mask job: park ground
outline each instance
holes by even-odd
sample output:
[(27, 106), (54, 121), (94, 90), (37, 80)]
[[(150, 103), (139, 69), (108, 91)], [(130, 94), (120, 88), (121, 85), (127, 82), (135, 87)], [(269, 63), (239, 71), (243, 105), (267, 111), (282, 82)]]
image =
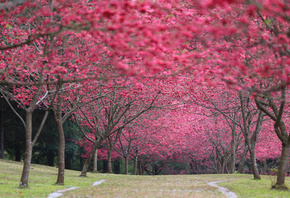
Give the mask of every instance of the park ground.
[[(209, 182), (218, 181), (226, 181), (222, 183), (218, 183), (218, 185), (224, 187), (237, 194), (238, 197), (290, 197), (290, 191), (278, 191), (270, 189), (271, 183), (275, 182), (275, 176), (262, 176), (262, 181), (254, 180), (252, 175), (244, 174), (232, 174), (214, 175), (210, 174), (200, 175), (171, 175), (149, 176), (122, 175), (112, 174), (89, 173), (87, 177), (79, 177), (80, 171), (65, 170), (65, 186), (54, 185), (57, 175), (57, 168), (39, 165), (32, 165), (30, 173), (28, 189), (22, 189), (18, 188), (19, 182), (21, 176), (22, 166), (22, 162), (17, 162), (5, 160), (0, 160), (0, 197), (46, 197), (50, 194), (58, 190), (65, 189), (72, 187), (78, 187), (77, 189), (63, 193), (62, 197), (198, 197), (202, 198), (207, 197), (226, 197), (216, 188), (208, 185)], [(96, 186), (92, 186), (93, 182), (105, 180), (102, 184)], [(286, 181), (287, 186), (290, 186), (290, 178), (287, 176)]]

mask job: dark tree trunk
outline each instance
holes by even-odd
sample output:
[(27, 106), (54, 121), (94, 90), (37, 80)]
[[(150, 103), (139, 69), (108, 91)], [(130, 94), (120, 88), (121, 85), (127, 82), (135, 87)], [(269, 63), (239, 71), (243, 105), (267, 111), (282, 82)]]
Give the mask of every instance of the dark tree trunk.
[(59, 142), (58, 157), (58, 175), (56, 184), (63, 185), (64, 185), (64, 180), (65, 162), (65, 137), (63, 129), (62, 121), (56, 118), (57, 131), (58, 135)]
[(26, 128), (25, 126), (26, 134), (26, 142), (25, 153), (24, 164), (21, 179), (19, 188), (27, 188), (28, 186), (28, 179), (30, 170), (32, 155), (32, 147), (33, 149), (32, 142), (32, 111), (27, 111), (26, 114)]
[(273, 186), (273, 188), (278, 189), (287, 189), (287, 188), (284, 183), (285, 181), (285, 176), (287, 171), (289, 158), (289, 151), (290, 145), (288, 144), (283, 143), (282, 146), (282, 150), (280, 162), (278, 170), (277, 179), (275, 186)]
[(93, 172), (97, 173), (98, 171), (97, 163), (98, 161), (97, 156), (98, 158), (98, 149), (96, 149), (94, 154), (93, 163)]
[(103, 141), (104, 140), (100, 138), (96, 140), (92, 149), (92, 150), (89, 155), (87, 159), (86, 159), (81, 173), (80, 176), (82, 176), (86, 177), (89, 166), (92, 159), (95, 153), (96, 149), (100, 146)]
[(25, 126), (26, 136), (26, 140), (25, 155), (23, 169), (19, 188), (27, 188), (28, 186), (28, 180), (31, 163), (32, 155), (32, 151), (34, 144), (36, 141), (41, 131), (47, 116), (44, 117), (40, 126), (32, 142), (32, 116), (34, 108), (33, 106), (26, 110), (26, 122)]
[(28, 186), (28, 180), (30, 168), (31, 164), (32, 154), (33, 145), (37, 139), (38, 136), (42, 128), (39, 128), (39, 130), (36, 135), (33, 141), (32, 140), (32, 115), (36, 105), (39, 95), (41, 88), (41, 83), (42, 83), (44, 79), (44, 75), (42, 73), (39, 79), (40, 84), (38, 86), (37, 84), (37, 89), (28, 108), (27, 110), (26, 108), (26, 116), (25, 127), (26, 139), (25, 156), (22, 174), (19, 188), (27, 188)]
[(128, 171), (129, 156), (127, 154), (125, 157), (125, 173), (127, 176), (129, 172)]
[(4, 118), (3, 111), (3, 107), (1, 107), (2, 103), (0, 106), (1, 110), (0, 108), (0, 123), (1, 121), (0, 126), (0, 159), (4, 159), (4, 125), (3, 121), (4, 123), (3, 116)]
[(112, 148), (111, 144), (109, 144), (108, 155), (108, 159), (107, 164), (108, 162), (108, 173), (113, 173), (112, 168), (112, 156), (113, 146)]
[(248, 145), (248, 148), (250, 153), (251, 165), (254, 178), (260, 180), (261, 178), (259, 174), (259, 173), (256, 161), (255, 152), (255, 147), (256, 141), (261, 129), (263, 120), (263, 116), (262, 111), (259, 111), (259, 113), (257, 121), (255, 130), (251, 138), (249, 136), (250, 132), (249, 131), (250, 129), (249, 124), (249, 120), (247, 120), (246, 115), (244, 101), (242, 94), (242, 92), (239, 92), (240, 98), (241, 108), (243, 120), (243, 132), (245, 140), (245, 145)]
[(57, 109), (53, 108), (54, 116), (55, 121), (57, 130), (59, 143), (58, 154), (58, 175), (57, 179), (56, 184), (63, 185), (64, 185), (64, 181), (65, 163), (65, 137), (63, 128), (62, 111), (62, 106), (63, 100), (59, 95), (57, 105), (56, 104), (56, 108)]
[(230, 169), (230, 173), (235, 173), (235, 169), (236, 155), (236, 147), (235, 149), (236, 141), (236, 124), (233, 123), (234, 125), (232, 129), (232, 133), (231, 148), (231, 154)]
[(221, 168), (220, 166), (221, 170), (220, 168), (220, 174), (224, 174), (225, 172), (224, 173), (225, 169), (225, 157), (222, 157), (221, 160)]
[(252, 162), (252, 169), (254, 177), (254, 179), (256, 179), (260, 180), (261, 178), (259, 174), (259, 172), (256, 161), (255, 150), (256, 143), (257, 139), (262, 127), (263, 117), (262, 113), (260, 110), (258, 117), (255, 130), (250, 140), (250, 144), (251, 144), (249, 148), (251, 160)]
[(224, 174), (225, 166), (225, 156), (222, 156), (219, 152), (217, 147), (216, 149), (216, 163), (217, 161), (216, 165), (216, 169), (218, 174)]
[(259, 173), (256, 161), (255, 152), (255, 148), (253, 145), (253, 147), (249, 149), (250, 153), (251, 163), (252, 170), (254, 177), (254, 179), (256, 179), (260, 180), (261, 178), (259, 174)]
[(135, 159), (134, 164), (134, 175), (137, 175), (138, 163), (138, 156), (136, 151), (136, 155), (134, 161)]
[(248, 147), (249, 146), (245, 145), (243, 153), (240, 161), (238, 169), (238, 173), (244, 173), (244, 168), (246, 160), (246, 158), (248, 151)]
[(139, 175), (144, 175), (144, 167), (140, 161), (139, 164)]

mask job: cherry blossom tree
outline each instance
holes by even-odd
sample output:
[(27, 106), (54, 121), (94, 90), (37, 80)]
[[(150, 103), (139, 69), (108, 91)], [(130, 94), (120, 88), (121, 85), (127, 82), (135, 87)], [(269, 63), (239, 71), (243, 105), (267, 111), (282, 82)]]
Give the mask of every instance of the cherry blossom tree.
[[(1, 36), (0, 47), (0, 86), (14, 86), (15, 91), (12, 95), (17, 98), (21, 97), (23, 101), (27, 101), (27, 150), (31, 148), (30, 118), (37, 105), (37, 100), (45, 96), (44, 85), (85, 81), (92, 79), (107, 80), (122, 76), (159, 78), (181, 75), (188, 77), (187, 83), (196, 82), (202, 83), (206, 82), (208, 86), (226, 86), (231, 90), (238, 90), (243, 89), (255, 97), (257, 107), (275, 122), (274, 128), (282, 144), (282, 155), (276, 187), (283, 187), (289, 151), (288, 147), (290, 140), (284, 115), (284, 110), (287, 105), (285, 100), (290, 80), (289, 75), (289, 2), (284, 0), (246, 0), (232, 1), (208, 0), (204, 1), (186, 0), (135, 1), (119, 0), (96, 1), (54, 0), (49, 1), (37, 0), (24, 0), (6, 1), (2, 0), (0, 4), (0, 32)], [(28, 173), (20, 185), (28, 187)], [(280, 99), (272, 98), (272, 92), (281, 92)], [(184, 92), (179, 92), (180, 96), (184, 97)], [(27, 163), (30, 157), (27, 153)], [(173, 78), (175, 83), (180, 81)]]
[[(110, 136), (116, 133), (120, 133), (123, 128), (137, 118), (151, 109), (159, 93), (157, 93), (151, 97), (151, 95), (139, 95), (140, 93), (137, 86), (134, 92), (134, 87), (131, 87), (131, 92), (125, 89), (121, 89), (118, 91), (118, 87), (113, 88), (113, 90), (103, 98), (91, 104), (89, 107), (85, 106), (78, 111), (77, 118), (82, 119), (82, 123), (79, 124), (89, 127), (95, 135), (93, 147), (85, 163), (82, 171), (81, 176), (86, 176), (87, 170), (94, 153), (104, 140)], [(84, 135), (86, 133), (83, 131)]]
[[(137, 129), (133, 129), (135, 128), (128, 126), (126, 128), (122, 130), (122, 133), (120, 133), (120, 136), (117, 143), (118, 143), (115, 148), (115, 149), (121, 157), (123, 157), (125, 161), (125, 174), (129, 174), (128, 170), (129, 164), (129, 160), (131, 156), (134, 158), (135, 162), (134, 166), (135, 170), (135, 174), (136, 176), (137, 159), (132, 156), (132, 153), (135, 149), (135, 154), (137, 150), (137, 145), (134, 144), (137, 138)], [(134, 126), (134, 124), (132, 125)]]

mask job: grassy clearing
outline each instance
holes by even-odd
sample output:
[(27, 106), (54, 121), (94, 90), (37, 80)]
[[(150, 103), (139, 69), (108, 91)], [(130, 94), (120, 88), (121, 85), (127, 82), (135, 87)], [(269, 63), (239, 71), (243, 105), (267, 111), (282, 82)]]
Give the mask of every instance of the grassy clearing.
[[(218, 185), (226, 188), (234, 192), (239, 196), (237, 197), (246, 198), (251, 198), (260, 197), (269, 198), (276, 197), (274, 198), (290, 197), (290, 191), (282, 191), (272, 190), (271, 188), (271, 184), (276, 182), (276, 176), (270, 176), (262, 175), (260, 180), (254, 180), (252, 176), (250, 179), (240, 179), (234, 182), (219, 183)], [(290, 178), (286, 176), (286, 185), (289, 189), (290, 185)]]
[[(225, 197), (217, 189), (208, 185), (207, 182), (218, 181), (227, 181), (227, 182), (217, 184), (235, 192), (240, 197), (290, 197), (290, 192), (283, 192), (270, 190), (271, 182), (275, 181), (275, 177), (263, 176), (261, 181), (253, 180), (251, 175), (240, 174), (226, 175), (178, 175), (156, 176), (131, 176), (111, 174), (97, 174), (89, 173), (87, 178), (79, 177), (80, 171), (74, 171), (66, 170), (65, 185), (63, 186), (54, 185), (57, 175), (57, 168), (38, 165), (32, 165), (29, 181), (29, 189), (19, 189), (18, 187), (22, 169), (22, 163), (4, 160), (0, 160), (0, 197), (46, 197), (51, 193), (61, 189), (65, 189), (71, 187), (80, 187), (72, 191), (65, 192), (62, 197), (150, 197), (195, 197), (199, 198), (206, 197)], [(96, 181), (103, 179), (107, 180), (98, 186), (90, 186)], [(290, 187), (290, 179), (287, 177), (287, 183)]]
[(96, 174), (91, 174), (88, 178), (79, 177), (80, 171), (74, 171), (66, 170), (65, 184), (64, 186), (54, 185), (56, 181), (57, 177), (57, 168), (53, 167), (38, 165), (32, 165), (31, 167), (29, 179), (29, 189), (18, 189), (22, 171), (22, 163), (18, 162), (11, 161), (5, 160), (0, 160), (0, 197), (47, 197), (49, 194), (58, 190), (67, 188), (75, 186), (78, 187), (82, 187), (92, 185), (92, 183), (100, 179), (101, 176)]

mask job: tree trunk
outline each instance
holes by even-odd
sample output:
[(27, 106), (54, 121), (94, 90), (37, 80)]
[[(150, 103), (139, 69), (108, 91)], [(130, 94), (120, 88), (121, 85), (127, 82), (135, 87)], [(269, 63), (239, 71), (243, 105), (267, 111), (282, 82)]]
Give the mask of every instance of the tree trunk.
[(268, 175), (267, 166), (267, 160), (263, 161), (262, 165), (263, 163), (263, 169), (262, 170), (260, 169), (261, 170), (261, 174), (264, 175)]
[(261, 177), (260, 177), (256, 161), (255, 152), (255, 146), (254, 148), (253, 144), (249, 150), (250, 152), (251, 164), (252, 170), (254, 177), (254, 179), (261, 180)]
[(255, 96), (255, 101), (258, 108), (269, 116), (275, 122), (274, 126), (275, 132), (278, 137), (282, 143), (282, 149), (279, 167), (278, 169), (277, 178), (276, 184), (272, 186), (272, 188), (282, 190), (288, 190), (288, 189), (285, 185), (285, 177), (287, 169), (289, 157), (290, 137), (287, 132), (286, 129), (284, 122), (282, 118), (282, 115), (284, 111), (286, 100), (286, 85), (282, 83), (281, 92), (280, 105), (279, 110), (273, 99), (271, 95), (266, 95), (266, 99), (274, 113), (275, 114), (272, 114), (263, 106), (261, 101), (256, 97)]
[(235, 123), (232, 129), (232, 133), (231, 148), (231, 154), (230, 169), (230, 173), (235, 173), (235, 169), (236, 155), (236, 150), (235, 146), (236, 142), (236, 125)]
[(86, 159), (81, 173), (80, 176), (82, 176), (86, 177), (89, 166), (92, 159), (94, 155), (96, 150), (101, 144), (103, 140), (103, 139), (100, 138), (96, 140), (92, 149), (92, 150), (89, 155), (87, 159)]
[(128, 169), (129, 157), (127, 154), (125, 157), (125, 174), (128, 175)]
[(144, 168), (141, 162), (139, 162), (139, 175), (144, 175)]
[(111, 144), (109, 144), (108, 155), (108, 159), (107, 164), (108, 162), (108, 173), (113, 173), (112, 168), (112, 156), (113, 146), (112, 148)]
[(226, 165), (225, 161), (225, 157), (222, 157), (221, 160), (221, 170), (220, 174), (224, 174), (225, 172), (225, 165)]
[(3, 111), (3, 107), (0, 107), (1, 108), (0, 121), (1, 122), (0, 127), (0, 159), (4, 159), (4, 125), (3, 121), (4, 123), (3, 116), (4, 118)]
[(248, 147), (249, 146), (245, 145), (243, 153), (240, 161), (238, 169), (238, 173), (244, 173), (244, 168), (246, 160), (246, 158), (248, 151)]
[(286, 172), (288, 167), (289, 153), (290, 144), (288, 144), (282, 143), (282, 150), (280, 162), (278, 170), (277, 179), (276, 184), (271, 188), (280, 189), (287, 189), (287, 187), (285, 185), (285, 178)]
[(138, 156), (136, 151), (136, 155), (134, 163), (134, 175), (137, 175), (138, 163)]
[(254, 177), (254, 179), (258, 179), (259, 180), (261, 179), (257, 166), (255, 154), (255, 147), (256, 141), (261, 129), (262, 125), (263, 118), (262, 111), (260, 111), (258, 117), (255, 130), (251, 138), (249, 138), (249, 134), (250, 134), (249, 130), (250, 130), (249, 124), (249, 120), (247, 120), (246, 115), (244, 104), (244, 100), (242, 94), (242, 92), (239, 92), (240, 97), (241, 109), (243, 120), (243, 132), (245, 140), (245, 145), (249, 145), (248, 146), (250, 153), (250, 155), (252, 170)]
[(61, 120), (61, 118), (56, 118), (57, 130), (59, 142), (58, 157), (58, 175), (56, 184), (63, 185), (64, 185), (64, 180), (65, 162), (65, 137), (63, 129), (63, 124)]
[(26, 125), (25, 129), (26, 133), (26, 142), (25, 153), (24, 164), (21, 179), (19, 188), (27, 188), (28, 186), (28, 180), (31, 163), (32, 153), (32, 147), (33, 149), (32, 142), (32, 112), (28, 111), (26, 113)]
[(56, 184), (63, 185), (64, 185), (64, 181), (65, 163), (65, 137), (63, 128), (62, 111), (63, 98), (59, 96), (58, 95), (58, 100), (56, 106), (56, 108), (53, 108), (54, 116), (55, 121), (57, 130), (59, 143), (58, 154), (58, 175)]
[(98, 158), (97, 160), (98, 154), (98, 149), (96, 149), (94, 154), (93, 163), (93, 172), (96, 173), (98, 172), (98, 167), (97, 166)]

